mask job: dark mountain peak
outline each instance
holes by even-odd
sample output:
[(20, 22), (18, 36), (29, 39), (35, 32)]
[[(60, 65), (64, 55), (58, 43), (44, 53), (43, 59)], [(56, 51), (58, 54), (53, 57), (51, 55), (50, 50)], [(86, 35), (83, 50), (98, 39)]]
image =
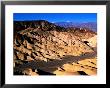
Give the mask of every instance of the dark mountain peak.
[(17, 31), (18, 31), (26, 29), (31, 28), (44, 31), (56, 30), (57, 31), (62, 31), (66, 28), (58, 26), (53, 23), (51, 23), (45, 20), (33, 20), (31, 21), (14, 21), (14, 30)]

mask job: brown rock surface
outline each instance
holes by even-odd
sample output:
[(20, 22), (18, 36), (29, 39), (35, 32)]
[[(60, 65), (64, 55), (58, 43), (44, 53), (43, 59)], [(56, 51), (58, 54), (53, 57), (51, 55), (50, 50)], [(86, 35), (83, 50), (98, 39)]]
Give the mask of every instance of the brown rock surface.
[[(26, 24), (28, 23), (23, 23), (21, 22), (19, 23), (23, 25), (22, 26), (18, 27), (19, 26), (15, 25), (16, 32), (15, 30), (14, 37), (14, 68), (15, 68), (21, 65), (26, 65), (24, 64), (29, 63), (32, 61), (44, 61), (45, 63), (49, 62), (48, 67), (50, 63), (50, 67), (51, 65), (50, 61), (51, 62), (54, 62), (55, 60), (59, 60), (60, 63), (62, 59), (65, 63), (66, 64), (62, 64), (59, 68), (60, 68), (61, 66), (62, 70), (57, 68), (55, 70), (51, 70), (53, 68), (49, 68), (51, 71), (50, 73), (57, 75), (81, 75), (81, 72), (83, 72), (88, 75), (93, 75), (97, 73), (97, 65), (96, 56), (94, 59), (93, 57), (89, 58), (86, 57), (82, 60), (80, 60), (80, 57), (85, 55), (89, 53), (93, 53), (97, 51), (93, 51), (97, 44), (96, 37), (96, 33), (86, 30), (86, 29), (74, 31), (74, 30), (69, 31), (69, 29), (67, 30), (64, 29), (66, 28), (59, 27), (53, 24), (49, 23), (45, 21), (38, 21), (32, 23), (37, 25), (32, 26), (30, 23), (30, 27), (26, 27), (22, 24)], [(21, 71), (24, 73), (28, 75), (38, 75), (38, 73), (32, 71), (32, 68), (30, 68), (25, 67), (26, 69)], [(79, 56), (79, 59), (76, 61), (72, 63), (65, 62), (69, 59), (65, 57), (69, 55), (72, 56), (71, 59), (75, 57)], [(41, 70), (45, 68), (45, 67), (41, 69)], [(39, 65), (39, 62), (35, 62), (38, 63)], [(85, 42), (86, 40), (87, 42), (87, 43)], [(59, 62), (57, 61), (56, 61), (57, 63)], [(22, 29), (18, 29), (20, 28)], [(56, 67), (58, 67), (57, 65)], [(65, 58), (67, 59), (64, 59)]]

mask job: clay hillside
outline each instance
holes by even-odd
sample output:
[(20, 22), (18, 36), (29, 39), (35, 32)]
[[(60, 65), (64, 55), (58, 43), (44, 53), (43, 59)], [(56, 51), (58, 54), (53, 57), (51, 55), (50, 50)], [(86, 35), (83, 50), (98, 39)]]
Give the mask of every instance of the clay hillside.
[(37, 75), (82, 75), (96, 75), (97, 73), (97, 46), (97, 33), (90, 30), (91, 29), (77, 28), (72, 27), (70, 28), (66, 28), (58, 26), (57, 26), (54, 24), (44, 20), (39, 20), (37, 21), (14, 21), (14, 39), (13, 43), (14, 53), (14, 59), (13, 63), (14, 71), (14, 75), (32, 75), (30, 76)]

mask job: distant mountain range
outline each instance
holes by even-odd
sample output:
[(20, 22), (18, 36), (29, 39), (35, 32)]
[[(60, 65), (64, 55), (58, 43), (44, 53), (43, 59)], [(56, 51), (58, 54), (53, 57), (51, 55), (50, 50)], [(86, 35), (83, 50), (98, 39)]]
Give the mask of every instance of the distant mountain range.
[(91, 30), (95, 32), (97, 32), (97, 24), (98, 23), (94, 22), (80, 23), (68, 22), (58, 22), (54, 24), (56, 24), (56, 25), (66, 28), (70, 27), (81, 28), (86, 28)]

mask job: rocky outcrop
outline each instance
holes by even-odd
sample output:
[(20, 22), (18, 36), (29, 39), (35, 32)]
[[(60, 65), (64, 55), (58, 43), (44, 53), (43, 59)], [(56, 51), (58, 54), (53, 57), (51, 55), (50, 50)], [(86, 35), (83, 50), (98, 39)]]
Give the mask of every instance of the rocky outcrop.
[(84, 39), (81, 41), (87, 41), (88, 43), (87, 44), (91, 47), (97, 47), (97, 35), (94, 36), (88, 39)]
[[(93, 42), (95, 38), (96, 33), (86, 30), (87, 29), (76, 30), (77, 28), (73, 30), (62, 28), (64, 27), (60, 27), (46, 21), (42, 20), (38, 21), (34, 21), (30, 22), (29, 21), (25, 22), (14, 22), (14, 26), (15, 30), (14, 35), (14, 68), (17, 67), (21, 65), (23, 65), (32, 61), (37, 61), (52, 62), (50, 61), (54, 62), (54, 60), (64, 60), (62, 59), (69, 55), (74, 56), (81, 56), (86, 54), (87, 53), (92, 53), (95, 51), (91, 48), (95, 46), (96, 42), (95, 40), (95, 43)], [(64, 67), (64, 73), (60, 72), (56, 70), (55, 72), (55, 70), (51, 73), (57, 75), (57, 73), (60, 74), (80, 74), (80, 72), (76, 72), (81, 70), (75, 70), (73, 67), (69, 70), (73, 69), (74, 70), (70, 71), (66, 69), (70, 66), (67, 66), (65, 68), (65, 64)], [(31, 75), (35, 75), (39, 74), (31, 69), (33, 68), (27, 68), (27, 69), (22, 71), (23, 74)], [(87, 43), (85, 42), (83, 41), (87, 41)]]
[[(39, 20), (35, 21), (14, 21), (14, 30), (17, 31), (21, 31), (22, 30), (31, 28), (32, 29), (33, 28), (35, 30), (43, 30), (44, 31), (55, 30), (59, 31), (60, 28), (60, 30), (64, 31), (65, 28), (63, 27), (58, 26), (54, 24), (44, 20)], [(62, 29), (63, 29), (64, 30), (62, 30)]]

